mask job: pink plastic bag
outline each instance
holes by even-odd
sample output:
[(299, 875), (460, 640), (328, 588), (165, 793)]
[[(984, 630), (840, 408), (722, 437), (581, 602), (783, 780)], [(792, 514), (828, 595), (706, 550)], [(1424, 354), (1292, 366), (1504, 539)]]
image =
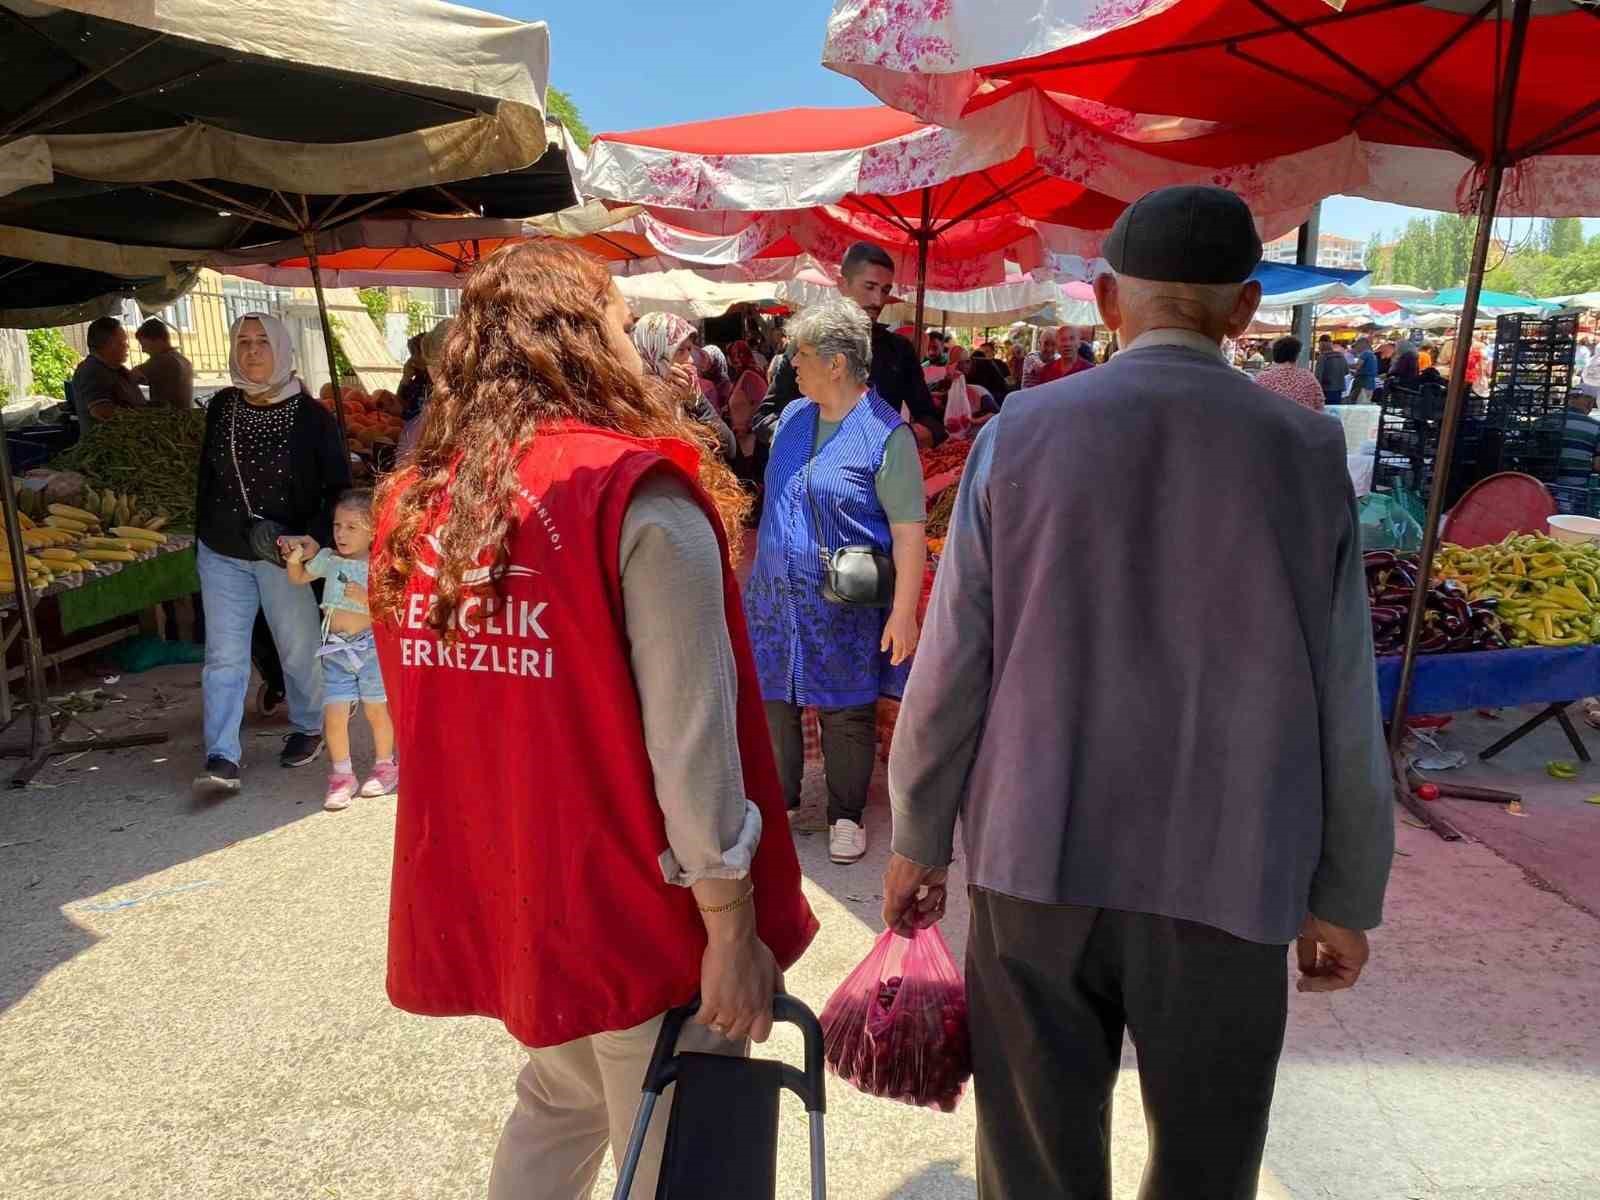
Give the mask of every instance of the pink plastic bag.
[(907, 939), (885, 930), (865, 959), (832, 994), (822, 1014), (826, 1061), (835, 1074), (867, 1094), (951, 1113), (957, 1106), (972, 1072), (967, 1002), (962, 977), (939, 930), (932, 926)]

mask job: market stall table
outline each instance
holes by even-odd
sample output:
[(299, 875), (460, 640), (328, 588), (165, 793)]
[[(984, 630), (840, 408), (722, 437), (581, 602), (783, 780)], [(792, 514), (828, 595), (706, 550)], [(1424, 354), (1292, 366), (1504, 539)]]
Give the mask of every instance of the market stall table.
[[(69, 574), (35, 593), (36, 607), (42, 613), (54, 608), (62, 635), (67, 636), (146, 610), (164, 602), (192, 595), (199, 591), (193, 536), (172, 534), (164, 544), (129, 563), (103, 563), (93, 574)], [(47, 669), (89, 655), (135, 634), (137, 627), (129, 626), (60, 648), (43, 657)], [(0, 653), (8, 652), (22, 630), (20, 622), (14, 622), (18, 599), (13, 593), (0, 601)], [(24, 675), (22, 666), (0, 670), (0, 726), (11, 720), (11, 683)]]
[[(1479, 753), (1486, 761), (1549, 720), (1558, 721), (1580, 759), (1589, 762), (1590, 756), (1565, 710), (1582, 699), (1600, 693), (1600, 646), (1572, 646), (1424, 655), (1418, 657), (1409, 711), (1421, 713), (1449, 713), (1481, 708), (1506, 708), (1539, 703), (1548, 705), (1541, 713)], [(1392, 716), (1402, 663), (1400, 656), (1385, 656), (1376, 660), (1381, 709), (1386, 720)]]

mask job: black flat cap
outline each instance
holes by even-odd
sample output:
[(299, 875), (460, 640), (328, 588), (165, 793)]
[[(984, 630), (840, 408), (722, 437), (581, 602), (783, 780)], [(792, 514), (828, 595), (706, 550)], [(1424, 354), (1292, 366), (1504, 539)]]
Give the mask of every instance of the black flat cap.
[(1207, 186), (1172, 186), (1151, 191), (1124, 209), (1104, 243), (1103, 255), (1116, 273), (1157, 281), (1196, 284), (1232, 284), (1245, 282), (1262, 258), (1262, 244), (1249, 209), (1240, 197), (1227, 189)]

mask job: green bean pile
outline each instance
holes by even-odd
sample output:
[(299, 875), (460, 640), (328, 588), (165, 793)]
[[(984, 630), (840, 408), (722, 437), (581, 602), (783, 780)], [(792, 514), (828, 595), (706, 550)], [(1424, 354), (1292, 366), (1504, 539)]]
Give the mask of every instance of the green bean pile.
[(188, 532), (194, 530), (196, 487), (206, 420), (204, 411), (181, 412), (157, 409), (118, 414), (115, 419), (93, 425), (75, 446), (54, 457), (49, 464), (53, 469), (77, 471), (98, 489), (111, 488), (118, 493), (135, 493), (142, 508), (165, 510), (170, 516), (170, 529)]

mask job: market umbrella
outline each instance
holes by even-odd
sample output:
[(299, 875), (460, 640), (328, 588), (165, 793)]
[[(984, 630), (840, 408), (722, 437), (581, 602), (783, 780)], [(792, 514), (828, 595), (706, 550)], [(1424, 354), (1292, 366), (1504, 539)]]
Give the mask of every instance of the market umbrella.
[[(315, 233), (382, 206), (491, 215), (530, 215), (542, 195), (561, 195), (544, 210), (573, 203), (564, 151), (550, 165), (543, 105), (549, 55), (547, 29), (427, 0), (233, 0), (229, 4), (156, 0), (113, 6), (101, 0), (0, 1), (0, 237), (11, 242), (12, 292), (37, 297), (37, 262), (73, 270), (54, 273), (54, 306), (93, 301), (118, 274), (98, 266), (105, 246), (211, 252), (300, 234), (307, 245), (330, 365), (334, 340), (317, 271)], [(8, 461), (0, 456), (0, 485), (27, 646), (33, 721), (32, 755), (16, 779), (23, 780), (50, 755), (81, 747), (52, 740), (44, 709), (42, 671)], [(17, 304), (0, 291), (0, 308), (37, 310), (38, 304)]]
[[(1523, 296), (1480, 289), (1476, 299), (1476, 311), (1479, 318), (1514, 314), (1549, 315), (1560, 311), (1561, 306), (1555, 303)], [(1462, 313), (1467, 302), (1467, 288), (1450, 288), (1438, 291), (1432, 299), (1408, 303), (1406, 308), (1417, 313)]]
[[(567, 241), (608, 262), (632, 261), (658, 253), (642, 236), (625, 230), (631, 210), (611, 210), (595, 201), (524, 220), (470, 217), (423, 217), (383, 212), (318, 233), (316, 246), (320, 273), (326, 286), (461, 287), (472, 269), (501, 248), (534, 240), (555, 238)], [(207, 265), (221, 272), (280, 286), (305, 286), (311, 282), (310, 258), (302, 241), (290, 239), (237, 252), (218, 252), (207, 256)]]
[(673, 254), (688, 261), (725, 262), (787, 236), (819, 260), (836, 262), (853, 240), (876, 240), (896, 256), (924, 299), (928, 285), (956, 291), (1004, 281), (1007, 260), (1028, 271), (1045, 265), (1046, 251), (1092, 254), (1125, 205), (1157, 183), (1224, 179), (1247, 193), (1273, 234), (1295, 226), (1312, 203), (1365, 171), (1353, 140), (1342, 159), (1324, 154), (1316, 162), (1271, 153), (1237, 157), (1246, 140), (1208, 124), (1099, 109), (1086, 110), (1017, 88), (950, 130), (881, 106), (848, 109), (796, 109), (600, 136), (593, 141), (580, 186), (587, 195), (646, 206), (652, 216), (721, 244), (704, 250), (683, 244)]
[[(127, 247), (89, 239), (67, 238), (0, 227), (0, 328), (40, 328), (74, 324), (120, 310), (124, 298), (132, 298), (153, 309), (171, 302), (191, 286), (203, 255), (174, 248)], [(78, 264), (63, 267), (62, 261)]]
[[(236, 249), (295, 235), (306, 240), (331, 363), (332, 331), (316, 270), (315, 234), (380, 207), (520, 218), (575, 202), (564, 146), (549, 150), (542, 101), (548, 67), (547, 29), (427, 0), (241, 0), (227, 5), (163, 0), (113, 7), (96, 0), (0, 0), (0, 98), (0, 224), (22, 246), (21, 260), (94, 268), (52, 244), (29, 253), (28, 232), (131, 246), (206, 251)], [(30, 267), (13, 276), (13, 296), (40, 273)], [(0, 309), (38, 306), (13, 303), (0, 291)]]
[[(1443, 420), (1391, 731), (1394, 749), (1402, 740), (1429, 577), (1466, 392), (1465, 371), (1494, 220), (1498, 215), (1581, 216), (1600, 209), (1600, 99), (1574, 81), (1588, 78), (1600, 51), (1600, 11), (1588, 0), (1190, 0), (1108, 5), (1099, 0), (983, 1), (981, 32), (971, 24), (979, 0), (947, 0), (936, 6), (887, 14), (868, 0), (839, 0), (830, 23), (825, 62), (857, 76), (878, 94), (944, 120), (985, 102), (984, 89), (999, 81), (1061, 92), (1126, 109), (1172, 113), (1259, 135), (1277, 151), (1334, 135), (1357, 136), (1363, 141), (1370, 179), (1353, 193), (1400, 203), (1475, 211), (1478, 220)], [(1435, 816), (1401, 789), (1411, 807), (1432, 823)], [(957, 29), (975, 29), (973, 37), (951, 38)]]

